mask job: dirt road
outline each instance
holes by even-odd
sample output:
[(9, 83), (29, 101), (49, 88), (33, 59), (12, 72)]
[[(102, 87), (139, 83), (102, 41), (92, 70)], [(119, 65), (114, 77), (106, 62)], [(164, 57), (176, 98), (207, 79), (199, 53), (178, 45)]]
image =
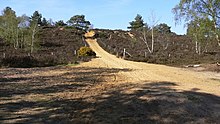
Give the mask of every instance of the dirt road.
[(188, 70), (179, 68), (170, 67), (162, 65), (149, 64), (145, 63), (136, 62), (128, 61), (115, 57), (115, 56), (108, 53), (101, 48), (98, 44), (95, 39), (87, 39), (87, 42), (92, 49), (97, 53), (98, 58), (93, 60), (89, 63), (85, 63), (81, 66), (86, 67), (98, 67), (111, 68), (124, 69), (128, 69), (131, 71), (125, 72), (121, 72), (120, 75), (126, 79), (125, 82), (129, 82), (140, 83), (144, 81), (145, 82), (175, 82), (178, 86), (177, 88), (181, 90), (185, 90), (198, 89), (198, 91), (202, 92), (211, 93), (220, 96), (220, 82), (210, 78), (212, 78), (212, 76), (208, 75), (205, 73), (200, 73), (193, 71)]
[(191, 123), (208, 124), (206, 123), (217, 124), (220, 122), (220, 81), (212, 75), (188, 70), (160, 65), (142, 63), (127, 61), (116, 57), (106, 52), (97, 44), (96, 40), (91, 39), (87, 39), (88, 44), (96, 53), (98, 57), (89, 62), (83, 63), (76, 66), (62, 66), (42, 68), (19, 69), (13, 68), (0, 69), (0, 123), (63, 123), (86, 124), (140, 124), (163, 123), (167, 124), (174, 123)]

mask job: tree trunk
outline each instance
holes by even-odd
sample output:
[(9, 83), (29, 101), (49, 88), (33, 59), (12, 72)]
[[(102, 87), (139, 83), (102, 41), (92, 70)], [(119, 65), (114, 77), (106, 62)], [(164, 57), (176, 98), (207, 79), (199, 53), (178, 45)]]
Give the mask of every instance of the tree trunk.
[(198, 53), (198, 41), (196, 39), (196, 48), (195, 46), (196, 50), (196, 53)]
[(198, 42), (197, 37), (196, 40), (196, 53), (200, 55), (201, 53), (201, 43)]
[(22, 50), (24, 43), (24, 34), (22, 30), (22, 35), (21, 38), (22, 36), (21, 41), (21, 46), (20, 46)]
[(37, 24), (36, 24), (33, 29), (32, 34), (31, 45), (31, 49), (30, 53), (32, 54), (33, 53), (34, 45), (35, 36)]
[(146, 33), (144, 29), (143, 30), (143, 39), (141, 36), (141, 38), (144, 42), (146, 45), (149, 52), (152, 53), (152, 52), (149, 47), (148, 42), (147, 44)]
[(220, 45), (220, 41), (219, 36), (216, 31), (216, 38), (218, 45), (219, 47)]
[(199, 54), (199, 50), (198, 46), (199, 48), (197, 36), (198, 35), (194, 34), (195, 39), (196, 41), (195, 40), (196, 46), (195, 45), (196, 53)]
[(200, 56), (201, 52), (201, 43), (198, 43), (198, 53)]
[(154, 27), (152, 27), (152, 44), (151, 51), (153, 54), (154, 48)]
[(123, 54), (123, 59), (125, 59), (126, 53), (126, 49), (124, 47)]
[(217, 20), (218, 16), (217, 18), (217, 12), (215, 8), (214, 9), (212, 1), (208, 1), (209, 3), (208, 4), (210, 8), (209, 11), (210, 9), (211, 17), (213, 22), (214, 28), (215, 37), (217, 41), (218, 45), (219, 47), (220, 45), (220, 41), (218, 33), (217, 24)]
[(16, 38), (16, 49), (19, 48), (19, 39), (18, 28), (17, 29), (16, 35), (17, 33)]
[(220, 46), (220, 41), (218, 33), (217, 25), (216, 20), (217, 20), (214, 16), (213, 21), (215, 30), (214, 28), (214, 30), (216, 41), (217, 39), (218, 46)]

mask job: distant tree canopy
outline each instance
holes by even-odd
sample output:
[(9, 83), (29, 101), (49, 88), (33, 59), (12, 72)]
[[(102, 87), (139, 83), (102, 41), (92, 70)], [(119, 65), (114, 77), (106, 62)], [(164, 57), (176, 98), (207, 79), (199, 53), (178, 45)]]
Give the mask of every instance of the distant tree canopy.
[(156, 31), (160, 33), (165, 34), (171, 33), (171, 27), (164, 23), (162, 23), (160, 24), (155, 27)]
[[(220, 32), (220, 0), (180, 0), (179, 4), (174, 7), (176, 8), (173, 8), (173, 12), (175, 15), (175, 19), (178, 24), (183, 18), (186, 23), (189, 29), (192, 35), (192, 31), (195, 33), (195, 34), (199, 33), (203, 33), (204, 24), (205, 26), (206, 24), (206, 32), (208, 32), (209, 37), (211, 37), (215, 38), (219, 45), (220, 47), (220, 38), (219, 40)], [(192, 28), (192, 27), (196, 27), (197, 30), (192, 30)], [(203, 37), (205, 36), (201, 35), (199, 36), (203, 36)]]
[(42, 17), (42, 13), (41, 15), (38, 11), (35, 11), (31, 17), (31, 21), (34, 22), (35, 22), (40, 25), (42, 24), (42, 19), (41, 21)]
[(49, 24), (47, 20), (45, 19), (47, 18), (43, 18), (41, 24), (41, 26), (49, 26)]
[(137, 16), (136, 16), (134, 21), (128, 23), (131, 25), (128, 27), (128, 29), (135, 30), (145, 27), (143, 26), (145, 25), (141, 15), (137, 14)]
[(67, 24), (62, 20), (58, 20), (60, 21), (55, 22), (55, 26), (66, 26)]
[(85, 20), (85, 16), (83, 15), (76, 15), (72, 17), (71, 16), (70, 20), (67, 21), (68, 25), (72, 26), (78, 29), (86, 30), (90, 27), (91, 23), (90, 22)]

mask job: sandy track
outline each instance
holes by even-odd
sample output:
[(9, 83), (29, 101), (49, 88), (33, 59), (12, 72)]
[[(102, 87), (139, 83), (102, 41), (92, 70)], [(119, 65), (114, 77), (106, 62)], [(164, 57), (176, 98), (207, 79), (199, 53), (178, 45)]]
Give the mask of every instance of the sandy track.
[(94, 124), (140, 124), (163, 123), (167, 124), (174, 123), (194, 123), (205, 124), (209, 123), (216, 124), (220, 123), (220, 82), (213, 79), (213, 76), (188, 70), (161, 65), (133, 62), (124, 60), (116, 57), (108, 53), (101, 48), (95, 40), (91, 39), (85, 40), (97, 54), (98, 57), (89, 62), (83, 63), (74, 67), (66, 66), (62, 66), (42, 68), (19, 69), (11, 68), (0, 69), (0, 123), (53, 123)]
[(185, 90), (197, 89), (198, 91), (203, 92), (214, 94), (220, 96), (220, 82), (215, 80), (211, 79), (211, 76), (206, 75), (202, 73), (197, 72), (179, 68), (169, 67), (168, 66), (151, 64), (136, 62), (128, 61), (115, 57), (115, 56), (108, 53), (102, 49), (94, 39), (88, 39), (86, 40), (89, 45), (96, 53), (98, 57), (97, 59), (93, 59), (90, 63), (85, 63), (81, 66), (86, 67), (101, 67), (112, 68), (125, 69), (129, 69), (130, 71), (121, 73), (121, 76), (125, 76), (124, 79), (126, 79), (125, 82), (133, 82), (137, 83), (148, 82), (162, 82), (160, 81), (169, 82), (174, 82), (178, 85), (179, 85), (178, 89)]

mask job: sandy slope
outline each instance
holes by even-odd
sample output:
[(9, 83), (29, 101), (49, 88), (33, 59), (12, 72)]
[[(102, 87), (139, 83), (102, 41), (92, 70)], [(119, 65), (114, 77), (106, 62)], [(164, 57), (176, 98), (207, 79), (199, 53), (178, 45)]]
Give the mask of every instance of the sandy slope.
[(214, 94), (220, 96), (220, 82), (218, 81), (213, 80), (211, 76), (204, 73), (200, 73), (193, 71), (188, 70), (179, 68), (170, 67), (162, 65), (151, 64), (136, 62), (128, 61), (115, 57), (115, 56), (108, 53), (101, 48), (98, 44), (95, 39), (88, 39), (86, 40), (89, 45), (96, 53), (98, 57), (98, 58), (92, 60), (91, 62), (85, 63), (81, 66), (86, 67), (99, 67), (114, 68), (123, 69), (127, 69), (131, 70), (126, 72), (122, 72), (121, 71), (120, 76), (125, 78), (124, 82), (142, 83), (145, 82), (162, 82), (160, 81), (169, 82), (174, 82), (179, 86), (175, 88), (177, 88), (181, 90), (189, 90), (196, 89), (200, 92), (204, 92)]

